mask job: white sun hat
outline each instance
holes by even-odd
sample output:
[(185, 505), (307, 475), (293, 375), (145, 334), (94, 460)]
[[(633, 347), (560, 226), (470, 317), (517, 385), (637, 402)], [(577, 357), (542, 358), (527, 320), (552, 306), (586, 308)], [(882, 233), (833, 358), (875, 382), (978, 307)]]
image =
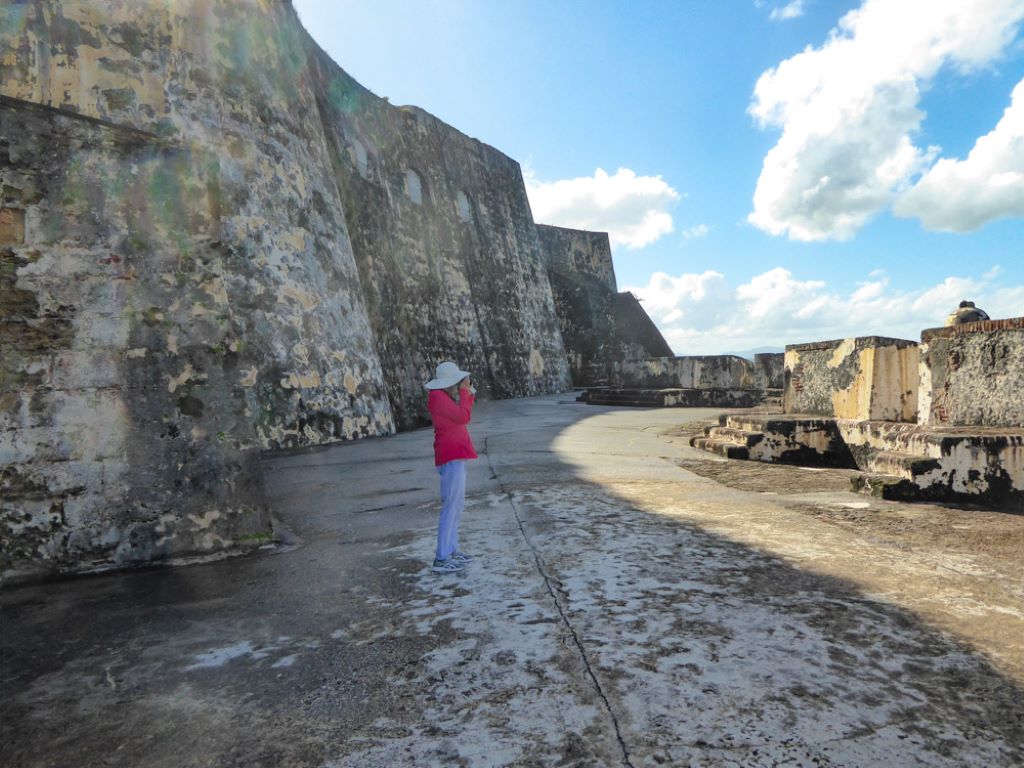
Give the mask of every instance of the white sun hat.
[(471, 375), (469, 372), (460, 370), (454, 362), (447, 361), (439, 364), (436, 369), (435, 378), (424, 385), (428, 389), (445, 389), (457, 384), (467, 377)]

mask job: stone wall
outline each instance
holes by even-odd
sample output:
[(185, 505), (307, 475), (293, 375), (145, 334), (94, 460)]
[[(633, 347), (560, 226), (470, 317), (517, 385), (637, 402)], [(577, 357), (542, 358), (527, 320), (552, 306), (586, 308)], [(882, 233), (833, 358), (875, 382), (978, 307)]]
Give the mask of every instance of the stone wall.
[(613, 379), (615, 386), (648, 389), (666, 389), (671, 388), (753, 390), (763, 389), (757, 370), (751, 361), (735, 355), (689, 356), (625, 360), (614, 365)]
[(922, 331), (920, 366), (920, 423), (931, 426), (987, 426), (1024, 427), (1024, 317), (1001, 320), (983, 321)]
[(547, 273), (518, 162), (416, 108), (395, 108), (357, 84), (321, 51), (313, 48), (310, 61), (317, 80), (319, 110), (328, 133), (334, 172), (342, 196), (363, 288), (390, 399), (400, 429), (428, 424), (423, 385), (439, 362), (451, 358), (473, 373), (481, 396), (495, 398), (531, 395), (568, 388), (571, 379)]
[(852, 338), (786, 346), (785, 355), (785, 383), (783, 409), (785, 413), (819, 415), (850, 419), (866, 419), (911, 422), (916, 420), (918, 391), (918, 346), (914, 341), (877, 337)]

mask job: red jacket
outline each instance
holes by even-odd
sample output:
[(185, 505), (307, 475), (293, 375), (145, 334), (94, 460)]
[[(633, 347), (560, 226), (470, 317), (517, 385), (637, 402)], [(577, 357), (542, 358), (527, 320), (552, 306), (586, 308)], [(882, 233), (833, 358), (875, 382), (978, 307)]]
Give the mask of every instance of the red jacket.
[(466, 389), (460, 391), (460, 400), (457, 404), (444, 390), (436, 389), (430, 391), (428, 397), (428, 408), (432, 419), (435, 435), (434, 443), (435, 465), (440, 466), (454, 460), (463, 459), (475, 459), (477, 456), (466, 426), (470, 419), (475, 396)]

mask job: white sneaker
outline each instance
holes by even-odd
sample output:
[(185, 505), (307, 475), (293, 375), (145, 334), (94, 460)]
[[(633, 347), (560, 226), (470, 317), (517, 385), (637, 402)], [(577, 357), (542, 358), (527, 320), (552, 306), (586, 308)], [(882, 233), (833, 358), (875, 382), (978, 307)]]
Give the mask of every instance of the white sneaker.
[(467, 564), (473, 561), (475, 559), (473, 557), (461, 551), (457, 551), (450, 555), (449, 559), (462, 564)]
[(446, 560), (440, 560), (435, 558), (431, 570), (436, 573), (456, 573), (461, 571), (465, 568), (463, 564), (455, 561), (451, 556)]

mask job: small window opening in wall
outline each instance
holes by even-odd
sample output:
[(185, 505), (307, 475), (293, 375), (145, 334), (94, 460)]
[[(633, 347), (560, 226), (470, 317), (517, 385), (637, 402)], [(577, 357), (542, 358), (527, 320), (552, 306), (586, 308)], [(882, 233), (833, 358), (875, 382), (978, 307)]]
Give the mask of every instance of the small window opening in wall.
[(459, 218), (462, 222), (470, 222), (472, 217), (470, 202), (466, 194), (460, 190), (457, 195), (456, 204), (457, 211)]
[(422, 204), (422, 183), (419, 174), (410, 168), (406, 173), (405, 183), (406, 193), (411, 200), (417, 204)]
[(358, 170), (361, 175), (365, 176), (368, 171), (368, 153), (366, 147), (357, 139), (352, 139), (352, 146), (355, 162)]

